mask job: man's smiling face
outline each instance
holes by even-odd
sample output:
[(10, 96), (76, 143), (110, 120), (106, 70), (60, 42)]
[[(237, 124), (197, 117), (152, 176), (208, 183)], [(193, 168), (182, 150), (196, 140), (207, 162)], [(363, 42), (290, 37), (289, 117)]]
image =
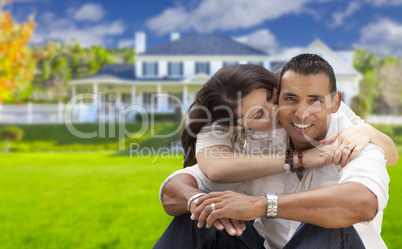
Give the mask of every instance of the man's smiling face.
[(296, 149), (306, 149), (314, 147), (309, 141), (313, 140), (318, 141), (324, 138), (327, 132), (329, 123), (331, 117), (331, 113), (335, 113), (339, 109), (340, 103), (340, 93), (337, 93), (333, 99), (330, 94), (330, 86), (329, 77), (324, 73), (304, 75), (295, 73), (291, 70), (287, 70), (283, 75), (281, 81), (281, 88), (279, 98), (279, 120), (291, 138)]

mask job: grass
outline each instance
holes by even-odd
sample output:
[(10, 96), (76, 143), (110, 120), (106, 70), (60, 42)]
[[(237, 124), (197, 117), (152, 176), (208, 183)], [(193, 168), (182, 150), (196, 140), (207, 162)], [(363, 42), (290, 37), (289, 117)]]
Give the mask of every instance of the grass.
[[(0, 156), (0, 249), (56, 249), (71, 248), (77, 249), (108, 248), (151, 248), (166, 228), (171, 220), (164, 212), (158, 198), (159, 185), (172, 172), (182, 167), (182, 158), (156, 159), (152, 157), (146, 158), (131, 158), (126, 154), (118, 154), (110, 152), (92, 153), (78, 153), (13, 153)], [(397, 166), (388, 167), (391, 178), (390, 189), (390, 200), (384, 214), (382, 235), (389, 249), (400, 249), (402, 245), (399, 233), (402, 229), (402, 183), (402, 162)]]
[(128, 155), (122, 156), (110, 153), (16, 153), (0, 156), (0, 248), (4, 249), (89, 248), (151, 248), (165, 229), (171, 218), (165, 214), (158, 198), (159, 187), (163, 180), (173, 171), (181, 167), (181, 158), (173, 158), (169, 160), (158, 160), (152, 164), (154, 158), (142, 159), (135, 158), (131, 159)]
[(389, 249), (397, 249), (402, 248), (402, 240), (400, 236), (400, 232), (402, 231), (402, 156), (400, 153), (398, 164), (395, 166), (391, 166), (387, 167), (389, 175), (391, 180), (389, 186), (389, 192), (390, 198), (387, 206), (384, 212), (382, 231), (382, 236), (385, 242)]

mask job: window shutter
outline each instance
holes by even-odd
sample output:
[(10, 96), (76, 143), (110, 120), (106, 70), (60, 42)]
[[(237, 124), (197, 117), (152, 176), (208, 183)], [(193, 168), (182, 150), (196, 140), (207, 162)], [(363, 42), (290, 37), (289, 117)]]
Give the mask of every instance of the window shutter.
[(198, 74), (199, 72), (199, 64), (197, 61), (195, 65), (195, 70), (196, 72), (194, 73)]
[(142, 64), (142, 73), (144, 77), (146, 74), (146, 64), (144, 61)]
[(145, 92), (143, 94), (143, 105), (146, 105), (147, 103), (147, 96)]
[(182, 77), (183, 73), (183, 62), (180, 62), (180, 74)]
[(155, 62), (155, 76), (158, 76), (158, 64), (159, 63)]
[(171, 71), (171, 62), (168, 62), (168, 75), (170, 76), (172, 74)]
[(206, 72), (207, 70), (206, 74), (209, 75), (210, 75), (210, 64), (208, 61), (206, 64)]

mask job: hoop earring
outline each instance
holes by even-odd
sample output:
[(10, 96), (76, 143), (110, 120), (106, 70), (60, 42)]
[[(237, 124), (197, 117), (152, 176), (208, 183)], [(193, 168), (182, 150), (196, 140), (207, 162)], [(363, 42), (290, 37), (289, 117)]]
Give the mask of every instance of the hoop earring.
[[(231, 142), (232, 142), (232, 149), (233, 147), (236, 151), (236, 143), (241, 152), (244, 151), (244, 150), (248, 143), (247, 137), (243, 130), (241, 130), (239, 131), (233, 135)], [(244, 139), (242, 138), (243, 136), (244, 138)]]

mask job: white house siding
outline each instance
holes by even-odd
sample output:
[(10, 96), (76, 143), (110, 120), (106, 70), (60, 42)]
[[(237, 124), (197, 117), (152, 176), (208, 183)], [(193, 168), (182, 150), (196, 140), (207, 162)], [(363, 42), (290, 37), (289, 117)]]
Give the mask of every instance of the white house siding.
[(143, 66), (142, 61), (138, 61), (137, 59), (137, 62), (135, 64), (135, 69), (136, 77), (143, 77), (143, 68), (142, 70)]
[(161, 78), (164, 77), (169, 76), (168, 71), (168, 61), (164, 60), (161, 60), (157, 63), (159, 64), (158, 67), (158, 73), (157, 77)]
[(337, 51), (335, 52), (340, 58), (346, 62), (346, 64), (352, 67), (353, 67), (353, 60), (354, 52), (353, 50), (351, 51)]
[(193, 76), (195, 71), (195, 61), (191, 60), (186, 60), (184, 61), (183, 62), (183, 73), (185, 78), (188, 78)]
[(337, 79), (337, 84), (338, 92), (339, 90), (342, 94), (342, 98), (346, 105), (351, 106), (351, 101), (353, 97), (359, 93), (359, 85), (358, 81), (354, 81), (346, 80), (339, 79), (338, 81)]

